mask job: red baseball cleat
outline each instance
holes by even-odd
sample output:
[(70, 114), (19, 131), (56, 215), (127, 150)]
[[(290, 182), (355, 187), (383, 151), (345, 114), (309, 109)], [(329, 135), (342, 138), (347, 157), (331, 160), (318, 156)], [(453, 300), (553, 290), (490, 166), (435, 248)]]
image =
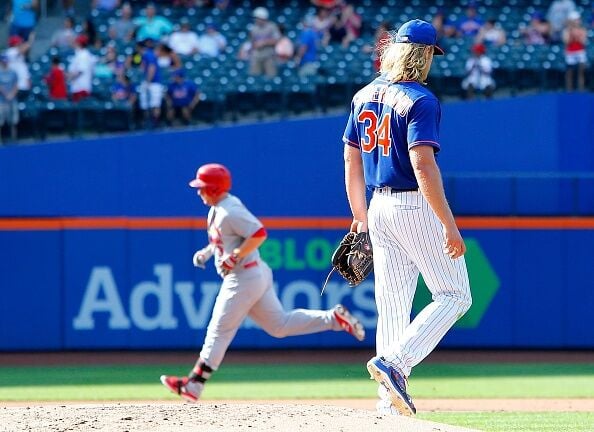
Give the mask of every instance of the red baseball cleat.
[(204, 388), (204, 384), (199, 382), (191, 381), (186, 377), (182, 377), (162, 375), (160, 379), (163, 385), (167, 387), (172, 392), (180, 396), (185, 400), (191, 402), (197, 402)]
[(334, 316), (336, 320), (345, 331), (354, 336), (357, 340), (362, 341), (365, 337), (365, 330), (361, 322), (355, 317), (343, 306), (343, 305), (339, 304), (334, 307)]

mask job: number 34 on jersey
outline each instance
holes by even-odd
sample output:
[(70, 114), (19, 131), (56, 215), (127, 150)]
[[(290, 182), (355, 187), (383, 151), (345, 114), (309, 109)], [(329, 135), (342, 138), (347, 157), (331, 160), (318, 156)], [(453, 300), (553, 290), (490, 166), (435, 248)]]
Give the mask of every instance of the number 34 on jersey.
[(379, 119), (378, 116), (373, 110), (362, 110), (358, 116), (357, 121), (363, 124), (363, 135), (361, 139), (361, 145), (362, 151), (369, 153), (373, 152), (378, 146), (381, 148), (381, 154), (384, 156), (390, 156), (391, 146), (391, 113), (383, 113)]

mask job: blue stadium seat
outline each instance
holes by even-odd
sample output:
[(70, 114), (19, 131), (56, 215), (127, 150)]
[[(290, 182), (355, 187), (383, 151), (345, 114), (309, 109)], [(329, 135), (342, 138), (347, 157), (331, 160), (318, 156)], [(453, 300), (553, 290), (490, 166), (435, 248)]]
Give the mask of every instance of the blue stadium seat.
[(128, 103), (107, 101), (100, 105), (96, 106), (100, 115), (100, 119), (103, 130), (108, 131), (128, 131), (132, 129), (134, 124), (133, 117), (133, 109)]
[(305, 111), (310, 111), (315, 110), (319, 107), (318, 99), (317, 84), (316, 86), (317, 78), (311, 77), (301, 77), (293, 75), (289, 78), (284, 77), (283, 82), (285, 97), (285, 101), (288, 112), (299, 113)]
[(41, 104), (39, 110), (39, 124), (41, 136), (45, 137), (47, 131), (50, 131), (62, 133), (67, 132), (72, 136), (74, 130), (73, 111), (72, 103), (68, 101), (50, 101)]

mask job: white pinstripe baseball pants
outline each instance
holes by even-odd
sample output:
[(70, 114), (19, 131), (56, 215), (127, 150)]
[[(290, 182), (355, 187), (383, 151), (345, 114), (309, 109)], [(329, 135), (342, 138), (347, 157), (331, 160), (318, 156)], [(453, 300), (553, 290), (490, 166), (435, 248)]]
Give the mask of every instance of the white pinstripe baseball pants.
[[(464, 256), (454, 260), (443, 252), (443, 234), (442, 225), (420, 192), (392, 192), (383, 190), (374, 192), (368, 212), (368, 222), (374, 255), (375, 295), (378, 312), (376, 347), (377, 353), (396, 365), (406, 376), (410, 375), (412, 368), (423, 360), (436, 346), (446, 333), (469, 308), (471, 304), (470, 286)], [(432, 295), (433, 301), (428, 305), (410, 323), (410, 316), (419, 273), (421, 273)]]

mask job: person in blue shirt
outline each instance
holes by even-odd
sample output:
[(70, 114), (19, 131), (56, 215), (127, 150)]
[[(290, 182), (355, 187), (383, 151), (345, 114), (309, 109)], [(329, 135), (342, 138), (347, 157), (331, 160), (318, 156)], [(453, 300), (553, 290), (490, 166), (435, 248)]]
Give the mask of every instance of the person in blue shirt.
[[(444, 54), (437, 44), (437, 31), (430, 23), (418, 19), (406, 22), (384, 47), (381, 56), (381, 75), (354, 95), (350, 115), (343, 135), (346, 191), (353, 216), (352, 231), (369, 232), (373, 250), (376, 301), (378, 313), (375, 356), (367, 364), (368, 373), (379, 383), (377, 409), (381, 412), (408, 415), (416, 414), (416, 409), (407, 389), (407, 381), (412, 369), (430, 353), (446, 333), (471, 306), (471, 295), (464, 255), (466, 247), (445, 197), (442, 180), (435, 156), (441, 149), (439, 130), (441, 115), (440, 102), (425, 85), (434, 55)], [(411, 307), (420, 273), (432, 294), (432, 301), (410, 322)], [(373, 193), (368, 209), (366, 189)]]
[(110, 89), (113, 102), (127, 103), (131, 106), (135, 105), (137, 97), (134, 85), (132, 84), (129, 76), (122, 71), (121, 71), (116, 74), (116, 79)]
[(477, 35), (484, 23), (482, 19), (478, 15), (477, 9), (475, 4), (471, 3), (467, 8), (465, 17), (461, 19), (458, 25), (458, 30), (459, 34), (463, 37), (474, 37)]
[(314, 28), (315, 17), (308, 15), (303, 19), (303, 29), (300, 34), (296, 57), (295, 56), (295, 61), (299, 68), (299, 76), (316, 75), (319, 66), (318, 59), (318, 48), (320, 41), (320, 35)]
[(168, 122), (173, 123), (177, 117), (186, 125), (190, 124), (192, 117), (192, 112), (200, 100), (200, 93), (195, 83), (189, 80), (185, 79), (185, 74), (182, 69), (178, 69), (173, 74), (172, 81), (169, 85), (167, 90)]
[(11, 6), (12, 14), (12, 20), (9, 31), (9, 36), (13, 36), (15, 35), (19, 36), (24, 40), (28, 40), (30, 33), (34, 30), (37, 19), (38, 0), (12, 0)]
[(160, 118), (163, 99), (164, 88), (161, 82), (161, 73), (156, 54), (154, 51), (154, 41), (150, 39), (146, 39), (137, 45), (139, 51), (143, 76), (143, 80), (138, 89), (140, 108), (144, 112), (148, 127), (151, 128), (157, 125)]

